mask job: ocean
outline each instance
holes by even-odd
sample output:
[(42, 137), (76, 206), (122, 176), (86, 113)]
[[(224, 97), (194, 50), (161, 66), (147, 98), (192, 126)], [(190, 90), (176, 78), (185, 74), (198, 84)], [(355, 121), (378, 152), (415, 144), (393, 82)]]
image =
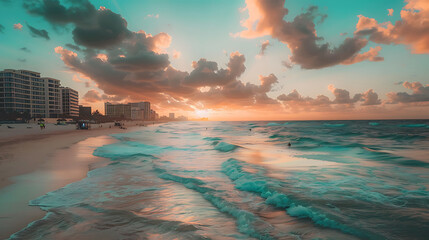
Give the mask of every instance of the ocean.
[(108, 163), (89, 172), (86, 178), (32, 200), (29, 204), (46, 211), (45, 217), (30, 224), (25, 228), (11, 236), (11, 239), (428, 239), (429, 232), (429, 120), (367, 121), (299, 121), (277, 122), (174, 122), (148, 127), (135, 132), (112, 135), (116, 142), (97, 148), (92, 155), (105, 158)]

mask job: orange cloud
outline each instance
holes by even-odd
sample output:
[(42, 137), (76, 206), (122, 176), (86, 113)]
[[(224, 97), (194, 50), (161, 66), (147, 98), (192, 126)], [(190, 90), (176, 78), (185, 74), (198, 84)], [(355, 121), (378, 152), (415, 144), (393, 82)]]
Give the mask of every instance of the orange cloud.
[(379, 46), (378, 46), (374, 48), (370, 48), (370, 50), (364, 53), (355, 55), (355, 56), (342, 62), (341, 64), (345, 65), (349, 65), (364, 61), (366, 60), (375, 62), (384, 60), (384, 58), (379, 56), (379, 52), (382, 48)]
[(18, 30), (22, 30), (23, 26), (22, 24), (18, 23), (17, 24), (13, 24), (13, 28)]
[(412, 53), (419, 54), (425, 54), (429, 53), (429, 2), (426, 0), (406, 0), (407, 4), (400, 12), (401, 20), (393, 24), (391, 22), (379, 23), (374, 19), (359, 15), (359, 20), (356, 26), (355, 36), (368, 36), (370, 41), (377, 43), (388, 44), (402, 44), (410, 46)]
[(393, 16), (393, 14), (394, 10), (392, 9), (387, 9), (388, 11), (388, 16)]
[(173, 58), (176, 59), (180, 58), (181, 54), (181, 52), (179, 51), (173, 50)]
[(290, 61), (306, 69), (319, 69), (340, 64), (344, 62), (351, 64), (355, 63), (359, 61), (367, 60), (367, 54), (358, 55), (361, 49), (367, 45), (368, 40), (356, 36), (352, 38), (347, 38), (338, 46), (333, 48), (327, 43), (319, 43), (323, 38), (317, 35), (315, 21), (323, 22), (327, 15), (319, 13), (317, 6), (311, 6), (304, 12), (298, 15), (291, 21), (284, 20), (288, 13), (288, 9), (284, 7), (285, 0), (246, 0), (246, 7), (242, 10), (248, 12), (248, 18), (240, 23), (246, 29), (234, 35), (246, 38), (254, 38), (269, 35), (286, 44), (289, 48), (292, 54)]

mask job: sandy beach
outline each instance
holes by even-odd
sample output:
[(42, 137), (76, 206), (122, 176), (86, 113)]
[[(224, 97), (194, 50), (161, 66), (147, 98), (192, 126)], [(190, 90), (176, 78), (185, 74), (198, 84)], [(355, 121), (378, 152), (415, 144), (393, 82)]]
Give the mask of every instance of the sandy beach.
[(46, 214), (37, 207), (28, 206), (29, 201), (44, 194), (84, 178), (89, 170), (100, 164), (104, 164), (109, 161), (91, 155), (95, 148), (115, 141), (110, 134), (134, 131), (142, 128), (143, 122), (130, 122), (126, 124), (127, 129), (121, 129), (117, 127), (108, 128), (114, 124), (108, 123), (93, 126), (91, 130), (76, 130), (74, 125), (59, 126), (48, 124), (46, 129), (42, 130), (35, 124), (8, 124), (14, 128), (9, 128), (5, 125), (0, 126), (0, 177), (0, 213), (0, 239), (8, 238), (12, 234), (21, 229), (31, 222), (42, 217)]

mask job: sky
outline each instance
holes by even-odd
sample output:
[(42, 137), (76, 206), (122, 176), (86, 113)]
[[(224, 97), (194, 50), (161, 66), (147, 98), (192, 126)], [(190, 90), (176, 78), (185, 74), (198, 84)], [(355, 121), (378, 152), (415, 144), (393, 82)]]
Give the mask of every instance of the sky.
[(326, 0), (205, 0), (164, 0), (160, 1), (138, 0), (22, 0), (0, 0), (0, 69), (28, 69), (61, 80), (63, 86), (71, 87), (79, 91), (80, 104), (93, 107), (103, 113), (105, 101), (120, 103), (143, 101), (150, 101), (153, 108), (163, 116), (171, 112), (191, 118), (207, 117), (211, 120), (308, 120), (429, 118), (429, 0), (352, 0), (348, 1)]

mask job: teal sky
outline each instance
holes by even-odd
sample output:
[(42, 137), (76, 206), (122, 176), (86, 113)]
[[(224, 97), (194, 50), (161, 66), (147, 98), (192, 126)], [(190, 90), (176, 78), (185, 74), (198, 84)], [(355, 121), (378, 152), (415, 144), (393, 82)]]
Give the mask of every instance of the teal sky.
[[(303, 69), (296, 63), (292, 69), (285, 68), (281, 62), (291, 57), (291, 52), (287, 45), (270, 35), (250, 39), (231, 36), (246, 29), (239, 23), (248, 17), (247, 11), (239, 11), (246, 6), (246, 1), (216, 0), (199, 1), (195, 0), (173, 0), (151, 1), (131, 0), (93, 1), (91, 3), (98, 9), (103, 6), (120, 15), (127, 21), (129, 30), (135, 32), (142, 30), (153, 35), (164, 32), (171, 36), (171, 45), (164, 50), (168, 53), (171, 66), (182, 71), (192, 72), (192, 62), (204, 58), (218, 63), (220, 68), (226, 68), (230, 53), (237, 51), (244, 55), (246, 71), (238, 78), (244, 83), (260, 84), (259, 75), (266, 76), (273, 73), (279, 80), (266, 95), (274, 99), (281, 94), (287, 94), (295, 89), (303, 96), (315, 97), (321, 94), (332, 97), (328, 85), (332, 84), (337, 88), (349, 90), (351, 96), (373, 89), (383, 101), (389, 92), (410, 92), (397, 82), (419, 82), (425, 86), (429, 83), (429, 54), (412, 54), (409, 44), (381, 44), (370, 41), (359, 53), (367, 52), (371, 47), (382, 46), (378, 56), (384, 57), (384, 61), (364, 61), (350, 65), (336, 65), (319, 69)], [(3, 33), (0, 33), (0, 68), (27, 69), (39, 72), (44, 76), (60, 79), (63, 85), (71, 87), (79, 91), (81, 99), (88, 90), (95, 90), (103, 94), (103, 89), (99, 89), (93, 80), (88, 88), (84, 82), (73, 81), (73, 76), (80, 76), (75, 72), (70, 70), (55, 51), (56, 47), (74, 43), (72, 34), (73, 26), (69, 23), (65, 28), (48, 22), (40, 16), (30, 15), (22, 5), (22, 1), (0, 1), (0, 24), (4, 26)], [(306, 1), (298, 0), (287, 0), (285, 6), (290, 11), (285, 20), (290, 21), (310, 6), (315, 5), (319, 7), (319, 12), (328, 16), (323, 23), (316, 23), (317, 36), (322, 36), (331, 47), (339, 46), (346, 37), (352, 37), (359, 19), (358, 14), (375, 19), (380, 23), (388, 21), (393, 22), (401, 20), (400, 12), (406, 4), (403, 0), (361, 0), (357, 1), (319, 0)], [(50, 40), (32, 36), (27, 24), (39, 29), (45, 29), (49, 34)], [(265, 39), (270, 42), (264, 56), (258, 56), (262, 43)], [(14, 24), (23, 24), (22, 30), (14, 29)], [(180, 52), (180, 58), (173, 58), (173, 52)], [(388, 9), (394, 9), (393, 16), (388, 16)], [(20, 49), (26, 47), (29, 53)], [(99, 107), (102, 105), (94, 103), (93, 106)], [(342, 32), (348, 35), (341, 36)], [(186, 115), (195, 116), (185, 112)]]

